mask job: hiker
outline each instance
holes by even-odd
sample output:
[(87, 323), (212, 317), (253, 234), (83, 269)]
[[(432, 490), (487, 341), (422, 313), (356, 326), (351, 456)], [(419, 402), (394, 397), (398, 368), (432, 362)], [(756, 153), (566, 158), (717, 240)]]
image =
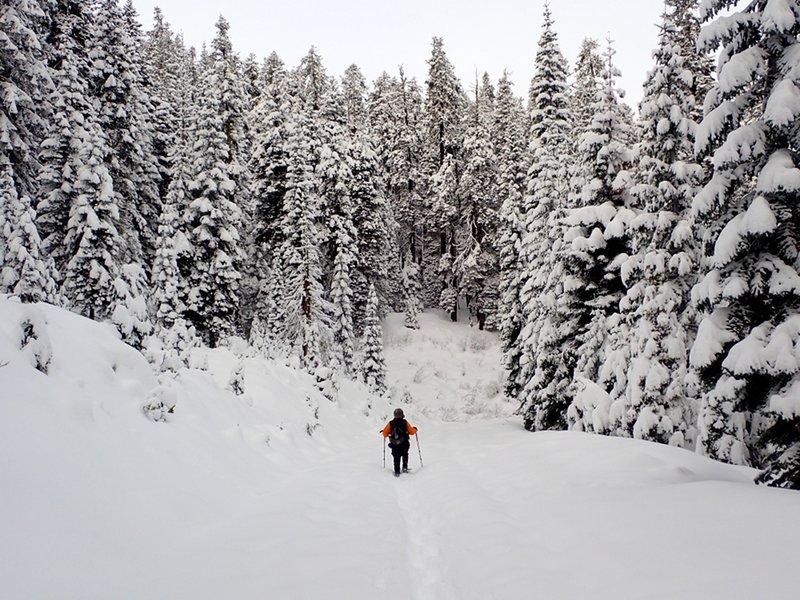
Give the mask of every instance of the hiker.
[(410, 447), (410, 435), (416, 435), (418, 430), (405, 420), (403, 410), (399, 408), (394, 410), (394, 418), (383, 428), (382, 433), (384, 438), (389, 438), (389, 443), (392, 453), (394, 465), (394, 473), (397, 478), (401, 472), (401, 459), (402, 461), (402, 472), (408, 472), (408, 454)]

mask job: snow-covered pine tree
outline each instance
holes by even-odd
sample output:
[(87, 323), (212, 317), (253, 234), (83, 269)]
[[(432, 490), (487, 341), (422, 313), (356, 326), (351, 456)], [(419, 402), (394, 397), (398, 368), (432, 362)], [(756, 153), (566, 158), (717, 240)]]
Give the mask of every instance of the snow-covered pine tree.
[(800, 17), (794, 4), (775, 0), (754, 0), (745, 9), (727, 13), (731, 3), (723, 0), (703, 0), (700, 17), (708, 23), (701, 32), (698, 47), (709, 52), (721, 49), (716, 83), (706, 99), (706, 116), (697, 132), (696, 149), (702, 154), (713, 151), (711, 180), (694, 200), (694, 211), (716, 240), (707, 259), (707, 273), (692, 294), (704, 314), (691, 353), (691, 363), (700, 373), (703, 384), (698, 451), (734, 464), (751, 464), (764, 470), (758, 480), (778, 486), (800, 489), (800, 369), (796, 350), (800, 342), (800, 276), (798, 272), (798, 239), (800, 171), (797, 166), (798, 132), (800, 128), (800, 60), (796, 51)]
[[(619, 304), (625, 290), (621, 276), (621, 266), (630, 253), (629, 224), (635, 214), (629, 207), (628, 191), (630, 179), (627, 169), (632, 161), (632, 153), (625, 143), (630, 135), (615, 83), (619, 73), (613, 63), (614, 52), (609, 39), (602, 86), (588, 130), (581, 136), (576, 163), (582, 166), (573, 184), (576, 194), (569, 200), (573, 207), (564, 221), (571, 228), (566, 234), (564, 292), (559, 301), (563, 315), (570, 320), (571, 329), (562, 346), (564, 369), (572, 375), (572, 384), (565, 394), (558, 398), (559, 406), (569, 406), (583, 380), (596, 382), (607, 353), (628, 342), (617, 328), (619, 321)], [(583, 427), (590, 419), (580, 401), (569, 407), (569, 423), (574, 428)], [(563, 333), (566, 328), (560, 322), (555, 329)], [(618, 333), (612, 340), (608, 336), (611, 331)], [(559, 417), (563, 421), (566, 415), (561, 413)]]
[(357, 65), (353, 64), (347, 68), (342, 79), (341, 93), (342, 95), (342, 104), (344, 111), (344, 118), (347, 125), (347, 129), (353, 134), (357, 132), (364, 132), (368, 125), (368, 116), (366, 99), (367, 93), (367, 86), (366, 81), (361, 71)]
[[(601, 79), (604, 68), (603, 61), (598, 52), (599, 44), (595, 39), (586, 37), (582, 42), (573, 73), (573, 81), (571, 93), (572, 103), (571, 103), (574, 121), (574, 130), (579, 135), (586, 131), (591, 123), (594, 115), (594, 110), (601, 88)], [(579, 141), (575, 140), (576, 150)]]
[(193, 253), (187, 278), (190, 287), (186, 315), (206, 343), (213, 347), (238, 330), (240, 270), (243, 256), (240, 246), (241, 211), (239, 203), (243, 194), (241, 178), (242, 172), (239, 151), (242, 134), (243, 95), (237, 58), (233, 51), (228, 34), (229, 23), (221, 17), (216, 24), (217, 32), (212, 44), (208, 67), (203, 75), (204, 81), (193, 138), (192, 159), (193, 178), (189, 185), (192, 198), (185, 215), (188, 237)]
[(658, 47), (654, 52), (655, 66), (648, 74), (640, 107), (640, 127), (642, 139), (630, 197), (640, 214), (631, 222), (632, 255), (623, 267), (624, 282), (628, 289), (621, 305), (621, 329), (625, 330), (627, 350), (620, 355), (608, 356), (600, 374), (600, 382), (612, 382), (610, 414), (592, 416), (592, 423), (604, 423), (609, 428), (602, 432), (683, 446), (692, 443), (695, 433), (688, 389), (688, 353), (694, 334), (694, 312), (691, 308), (690, 291), (696, 281), (699, 261), (698, 235), (691, 214), (691, 203), (703, 183), (704, 170), (694, 159), (695, 114), (702, 99), (695, 96), (698, 79), (707, 79), (708, 73), (693, 73), (690, 68), (701, 65), (691, 40), (684, 39), (684, 35), (696, 35), (696, 31), (678, 25), (689, 18), (682, 12), (695, 10), (696, 4), (680, 0), (668, 0), (665, 4)]
[(34, 199), (38, 186), (37, 179), (40, 166), (36, 156), (45, 133), (46, 123), (50, 118), (48, 96), (52, 93), (53, 85), (46, 63), (46, 49), (43, 43), (48, 23), (45, 12), (37, 0), (11, 0), (0, 12), (0, 71), (4, 74), (0, 81), (0, 246), (0, 292), (15, 294), (26, 302), (43, 301), (57, 301), (54, 263), (44, 253), (36, 223)]
[(174, 151), (177, 122), (176, 106), (181, 103), (186, 103), (191, 94), (187, 93), (190, 82), (186, 80), (185, 50), (180, 39), (173, 32), (169, 24), (165, 21), (162, 11), (156, 6), (153, 17), (153, 27), (146, 35), (142, 48), (146, 89), (153, 107), (152, 118), (152, 151), (157, 161), (158, 167), (159, 197), (163, 200), (167, 195), (171, 177), (171, 156)]
[(392, 275), (389, 266), (392, 248), (392, 239), (396, 226), (391, 209), (384, 194), (378, 158), (371, 138), (364, 129), (351, 138), (347, 148), (347, 157), (350, 167), (349, 195), (352, 203), (352, 222), (357, 235), (357, 252), (352, 270), (353, 290), (353, 326), (356, 336), (360, 335), (364, 327), (369, 286), (374, 284), (382, 296), (388, 295), (392, 277), (399, 278), (397, 274)]
[(462, 171), (463, 129), (463, 115), (466, 104), (465, 96), (453, 67), (444, 50), (442, 38), (433, 37), (431, 57), (428, 61), (429, 67), (424, 108), (424, 155), (425, 167), (429, 180), (426, 203), (427, 219), (424, 227), (422, 259), (422, 276), (425, 304), (429, 306), (439, 306), (450, 312), (452, 320), (457, 320), (458, 301), (452, 268), (455, 255), (455, 230), (458, 217), (458, 182)]
[(338, 228), (336, 232), (337, 240), (335, 241), (337, 249), (334, 259), (330, 288), (330, 299), (332, 307), (333, 361), (338, 370), (348, 375), (352, 372), (354, 361), (355, 340), (353, 328), (353, 292), (351, 286), (351, 271), (354, 258), (350, 250), (354, 246), (345, 229)]
[(53, 8), (47, 40), (47, 61), (55, 85), (48, 102), (52, 108), (52, 115), (39, 156), (42, 169), (39, 175), (37, 222), (45, 252), (54, 259), (58, 270), (63, 277), (68, 257), (64, 242), (72, 201), (77, 195), (73, 185), (82, 164), (79, 157), (87, 140), (87, 133), (97, 126), (96, 113), (87, 88), (88, 66), (87, 34), (91, 17), (85, 4), (64, 0), (59, 0)]
[[(324, 280), (330, 282), (327, 288), (331, 308), (332, 344), (327, 353), (327, 359), (334, 361), (346, 371), (352, 370), (353, 354), (353, 322), (354, 290), (352, 286), (354, 265), (358, 263), (358, 232), (354, 225), (354, 210), (352, 197), (353, 175), (349, 158), (350, 142), (340, 96), (336, 92), (333, 82), (327, 75), (319, 55), (313, 47), (302, 61), (294, 76), (300, 90), (298, 108), (306, 114), (303, 124), (308, 148), (311, 152), (312, 184), (319, 201), (318, 207), (319, 213), (315, 221), (319, 256)], [(328, 361), (318, 359), (323, 366)]]
[(424, 211), (421, 193), (423, 189), (422, 157), (423, 153), (422, 136), (422, 95), (415, 79), (408, 80), (401, 67), (398, 78), (393, 78), (384, 73), (375, 83), (369, 102), (370, 137), (374, 142), (380, 165), (385, 195), (396, 226), (393, 232), (389, 232), (393, 242), (394, 249), (389, 258), (391, 264), (387, 290), (392, 295), (387, 298), (397, 311), (403, 305), (404, 293), (396, 272), (401, 271), (401, 257), (410, 252), (411, 259), (418, 263), (422, 261)]
[(546, 2), (543, 17), (543, 28), (535, 61), (535, 73), (530, 85), (528, 113), (530, 125), (528, 187), (522, 203), (520, 218), (524, 220), (520, 251), (520, 300), (522, 328), (516, 343), (520, 346), (519, 380), (514, 384), (521, 389), (518, 397), (526, 428), (532, 430), (562, 428), (564, 421), (564, 383), (569, 374), (566, 370), (569, 363), (562, 355), (562, 345), (573, 332), (566, 325), (558, 303), (563, 291), (563, 264), (559, 259), (563, 253), (563, 228), (560, 222), (565, 213), (572, 115), (570, 109), (567, 80), (568, 67), (559, 47), (550, 8)]
[(183, 228), (182, 210), (188, 206), (189, 194), (187, 187), (189, 176), (187, 169), (186, 152), (184, 144), (180, 143), (173, 154), (169, 189), (162, 205), (162, 211), (159, 219), (155, 261), (152, 270), (152, 295), (155, 312), (156, 331), (168, 330), (184, 314), (185, 308), (186, 285), (178, 265), (179, 252), (186, 249), (186, 238)]
[(123, 262), (151, 266), (154, 253), (156, 232), (153, 226), (160, 214), (159, 179), (159, 163), (153, 152), (153, 108), (145, 86), (145, 71), (142, 50), (142, 35), (135, 10), (129, 0), (121, 8), (116, 0), (101, 0), (97, 6), (94, 25), (90, 30), (90, 85), (97, 102), (98, 123), (107, 139), (111, 153), (108, 159), (108, 168), (119, 198), (120, 220), (120, 233), (126, 243), (120, 250), (120, 258)]
[(497, 288), (499, 267), (496, 247), (500, 208), (496, 192), (497, 178), (497, 164), (491, 137), (492, 116), (494, 111), (494, 91), (486, 73), (480, 86), (476, 80), (474, 103), (469, 106), (464, 141), (464, 171), (458, 184), (460, 212), (455, 230), (455, 255), (452, 268), (457, 293), (464, 297), (471, 316), (476, 319), (479, 329), (494, 328), (498, 302)]
[(421, 288), (419, 281), (419, 267), (417, 263), (413, 261), (409, 253), (405, 257), (403, 269), (403, 287), (405, 295), (405, 303), (404, 307), (405, 317), (404, 322), (405, 326), (411, 329), (419, 329), (418, 315), (421, 310), (421, 302), (420, 300)]
[(513, 94), (511, 82), (505, 72), (498, 85), (492, 134), (492, 140), (497, 162), (497, 195), (502, 203), (499, 215), (500, 236), (498, 241), (500, 274), (499, 287), (499, 311), (500, 320), (498, 324), (504, 355), (504, 365), (509, 372), (505, 385), (505, 393), (510, 398), (517, 398), (522, 386), (520, 371), (521, 346), (518, 342), (523, 323), (520, 295), (522, 282), (521, 275), (520, 251), (525, 225), (522, 215), (522, 200), (526, 188), (525, 155), (524, 142), (527, 136), (523, 126), (527, 121), (520, 102)]
[(287, 113), (285, 152), (286, 168), (279, 229), (283, 237), (272, 265), (273, 279), (280, 277), (281, 286), (273, 288), (279, 295), (276, 301), (276, 318), (277, 348), (280, 353), (298, 357), (303, 368), (313, 373), (317, 366), (326, 365), (330, 359), (332, 339), (330, 316), (333, 311), (325, 295), (322, 249), (322, 234), (319, 228), (322, 212), (322, 206), (315, 167), (318, 158), (315, 115), (307, 109), (298, 78), (293, 73), (290, 84), (299, 89), (292, 93), (292, 104)]
[(118, 300), (114, 285), (120, 273), (119, 250), (125, 245), (118, 231), (120, 219), (118, 200), (107, 165), (110, 154), (106, 138), (97, 125), (89, 121), (84, 123), (92, 129), (80, 130), (74, 140), (78, 152), (67, 157), (69, 166), (75, 169), (69, 181), (70, 198), (68, 223), (64, 242), (66, 262), (64, 269), (63, 290), (72, 310), (91, 319), (104, 320), (111, 317)]
[(54, 275), (55, 271), (53, 261), (41, 253), (41, 242), (35, 222), (35, 212), (30, 204), (18, 196), (10, 165), (0, 165), (0, 242), (2, 249), (0, 256), (0, 292), (14, 295), (24, 302), (37, 302), (42, 301), (57, 302), (59, 296)]
[(386, 389), (386, 368), (383, 350), (382, 331), (378, 311), (378, 299), (375, 287), (371, 286), (369, 292), (369, 299), (367, 305), (367, 313), (366, 324), (362, 346), (362, 366), (361, 377), (370, 390), (378, 394), (383, 394)]
[[(284, 239), (284, 233), (281, 229), (288, 166), (287, 149), (290, 106), (287, 87), (287, 75), (282, 61), (274, 51), (265, 61), (261, 74), (261, 97), (249, 116), (251, 139), (251, 153), (249, 165), (253, 214), (247, 236), (249, 242), (247, 251), (249, 267), (248, 273), (254, 280), (250, 287), (257, 292), (251, 307), (253, 321), (261, 321), (261, 328), (254, 334), (272, 336), (277, 332), (266, 323), (274, 323), (279, 281), (275, 281), (275, 274), (271, 271), (278, 263), (277, 256)], [(259, 340), (258, 345), (265, 349), (271, 346), (266, 340)]]

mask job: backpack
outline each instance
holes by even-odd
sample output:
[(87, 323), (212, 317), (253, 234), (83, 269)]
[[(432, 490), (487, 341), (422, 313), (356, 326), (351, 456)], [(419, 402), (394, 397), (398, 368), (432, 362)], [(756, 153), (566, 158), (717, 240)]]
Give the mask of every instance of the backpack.
[(409, 442), (409, 437), (407, 429), (407, 423), (404, 419), (392, 420), (388, 445), (391, 447), (399, 447)]

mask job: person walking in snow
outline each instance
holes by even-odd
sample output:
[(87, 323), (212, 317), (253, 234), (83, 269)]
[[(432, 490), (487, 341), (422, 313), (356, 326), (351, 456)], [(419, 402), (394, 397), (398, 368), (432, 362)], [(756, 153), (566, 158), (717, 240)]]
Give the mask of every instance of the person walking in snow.
[(384, 438), (389, 438), (388, 444), (391, 449), (394, 463), (394, 471), (395, 477), (399, 476), (401, 472), (401, 461), (402, 463), (402, 472), (408, 472), (408, 455), (410, 447), (410, 435), (416, 435), (418, 429), (405, 420), (403, 410), (399, 408), (394, 410), (394, 417), (381, 431)]

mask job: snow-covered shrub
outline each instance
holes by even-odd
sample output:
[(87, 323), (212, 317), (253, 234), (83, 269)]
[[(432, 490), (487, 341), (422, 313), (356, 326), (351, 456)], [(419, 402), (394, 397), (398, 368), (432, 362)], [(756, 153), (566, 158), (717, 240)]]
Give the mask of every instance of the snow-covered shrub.
[(143, 406), (143, 412), (149, 419), (155, 422), (168, 422), (168, 415), (174, 413), (177, 400), (177, 389), (171, 376), (163, 375), (159, 377), (158, 383), (154, 389), (149, 393), (147, 400)]
[(244, 394), (244, 363), (240, 360), (232, 372), (228, 384), (228, 389), (236, 395), (240, 396)]
[(23, 319), (20, 323), (21, 332), (19, 347), (25, 354), (31, 365), (46, 375), (53, 355), (50, 341), (47, 332), (45, 319), (39, 310), (32, 306), (26, 304)]
[(327, 367), (317, 367), (314, 372), (315, 385), (326, 398), (334, 403), (337, 400), (339, 387), (336, 372), (333, 368)]

